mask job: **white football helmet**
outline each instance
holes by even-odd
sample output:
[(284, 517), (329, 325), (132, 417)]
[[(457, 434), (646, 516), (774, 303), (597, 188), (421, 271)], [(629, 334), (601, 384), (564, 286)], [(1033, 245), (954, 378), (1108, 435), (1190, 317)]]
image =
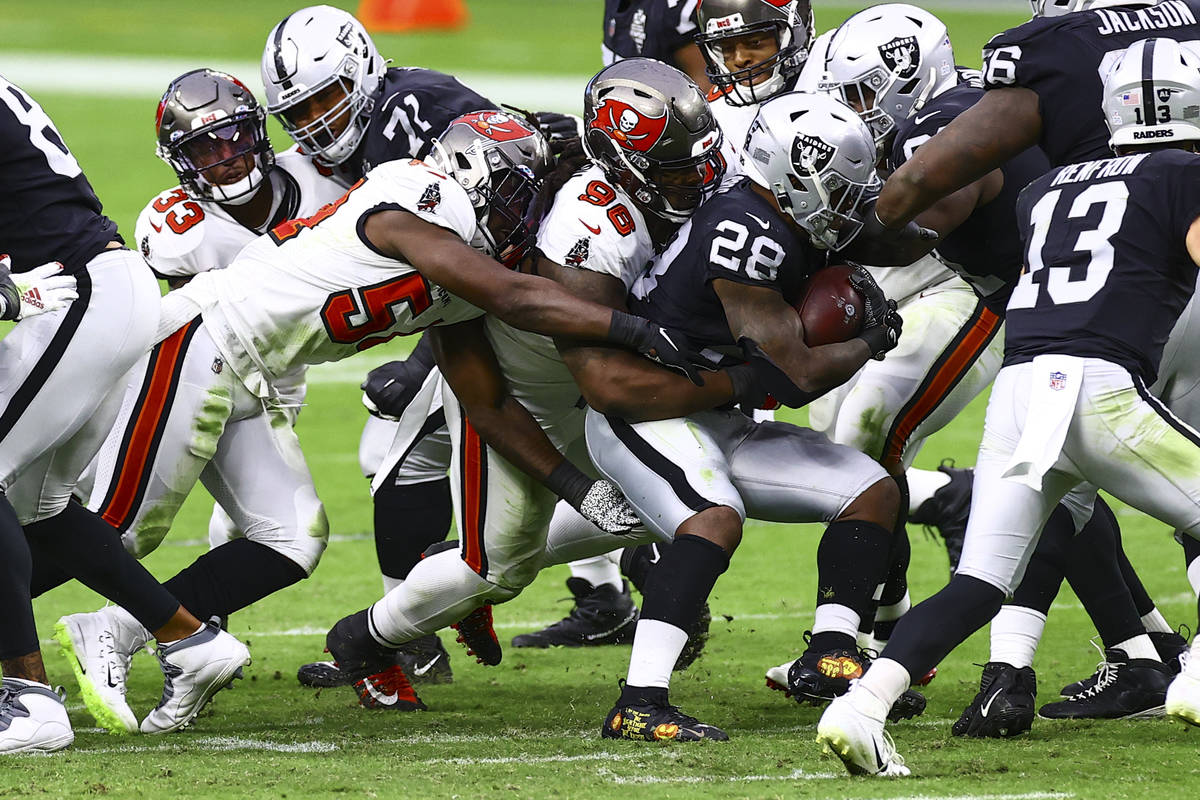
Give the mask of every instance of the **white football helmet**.
[(1125, 50), (1120, 59), (1106, 77), (1103, 91), (1105, 119), (1111, 134), (1110, 147), (1189, 141), (1200, 141), (1200, 58), (1182, 47), (1175, 39), (1151, 38), (1136, 42)]
[(1142, 6), (1154, 5), (1159, 0), (1030, 0), (1033, 17), (1052, 17), (1061, 16), (1073, 12), (1115, 6)]
[(856, 212), (869, 193), (877, 192), (882, 183), (875, 171), (875, 148), (871, 131), (853, 110), (829, 95), (792, 92), (779, 95), (763, 103), (750, 127), (745, 146), (739, 156), (755, 168), (747, 171), (750, 178), (773, 193), (781, 209), (806, 231), (815, 246), (835, 250), (846, 246), (862, 228)]
[(946, 27), (935, 15), (913, 5), (890, 3), (871, 7), (852, 16), (839, 27), (830, 39), (820, 89), (833, 94), (855, 109), (871, 129), (879, 152), (883, 154), (898, 122), (917, 112), (929, 99), (957, 83), (954, 54)]
[[(385, 63), (362, 24), (348, 12), (324, 4), (297, 10), (277, 24), (268, 36), (261, 64), (262, 80), (266, 91), (268, 112), (276, 116), (293, 139), (315, 160), (328, 166), (340, 165), (354, 153), (365, 134), (375, 96), (383, 81)], [(329, 98), (333, 104), (313, 120), (296, 120), (295, 116), (307, 102), (337, 82), (341, 85), (343, 96)]]

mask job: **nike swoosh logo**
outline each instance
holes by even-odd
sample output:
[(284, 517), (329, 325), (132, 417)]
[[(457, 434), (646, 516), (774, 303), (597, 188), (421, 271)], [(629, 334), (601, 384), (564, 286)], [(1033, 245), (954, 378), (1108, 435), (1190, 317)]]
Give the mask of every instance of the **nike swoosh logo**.
[(878, 742), (873, 738), (872, 742), (877, 764), (877, 771), (882, 772), (887, 766), (887, 762), (883, 757), (879, 750)]
[(162, 229), (162, 226), (158, 225), (156, 225), (152, 222), (148, 223), (156, 233), (161, 233)]
[(999, 688), (984, 704), (981, 705), (981, 716), (986, 717), (989, 712), (994, 700), (1002, 693), (1003, 689)]
[(595, 227), (587, 223), (580, 219), (579, 221), (590, 231), (595, 235), (601, 235), (601, 227)]
[(370, 680), (363, 680), (368, 693), (375, 701), (383, 705), (390, 706), (394, 705), (398, 702), (399, 698), (398, 694), (385, 694), (378, 691)]
[(414, 676), (424, 676), (437, 662), (441, 655), (436, 655), (428, 663), (418, 666), (414, 666), (412, 671)]
[(750, 212), (746, 212), (748, 216), (755, 220), (765, 230), (769, 230), (769, 223), (765, 221), (756, 215)]
[(914, 116), (914, 124), (919, 125), (928, 119), (941, 113), (941, 110), (936, 110), (923, 116)]

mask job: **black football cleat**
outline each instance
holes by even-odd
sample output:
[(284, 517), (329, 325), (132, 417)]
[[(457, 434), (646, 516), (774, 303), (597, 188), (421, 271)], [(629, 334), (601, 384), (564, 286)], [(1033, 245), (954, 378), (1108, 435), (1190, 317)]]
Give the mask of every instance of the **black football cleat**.
[(787, 695), (802, 703), (822, 704), (844, 694), (848, 690), (850, 682), (862, 676), (869, 662), (869, 658), (865, 652), (856, 648), (842, 648), (819, 651), (811, 645), (812, 633), (806, 630), (804, 638), (808, 648), (789, 668), (787, 680)]
[[(1158, 653), (1162, 662), (1169, 667), (1174, 675), (1181, 672), (1182, 668), (1180, 657), (1189, 651), (1188, 639), (1178, 631), (1169, 632), (1152, 632), (1148, 634)], [(1186, 625), (1180, 629), (1187, 631)]]
[(1004, 662), (990, 662), (984, 665), (980, 683), (980, 690), (952, 727), (952, 733), (956, 736), (980, 738), (1009, 738), (1030, 731), (1035, 714), (1036, 676), (1032, 667), (1018, 668)]
[(1105, 661), (1100, 664), (1091, 686), (1061, 701), (1045, 705), (1038, 712), (1038, 716), (1045, 719), (1125, 719), (1156, 718), (1164, 716), (1167, 689), (1174, 675), (1167, 665), (1151, 659), (1129, 659), (1122, 649), (1109, 648), (1104, 651)]
[(413, 683), (446, 684), (453, 682), (453, 674), (448, 654), (437, 634), (429, 634), (402, 644), (396, 650), (395, 663), (401, 667)]
[(950, 477), (950, 482), (937, 490), (932, 497), (921, 504), (909, 517), (909, 521), (937, 529), (945, 544), (949, 558), (950, 572), (954, 573), (961, 558), (971, 501), (974, 470), (954, 468), (953, 460), (947, 459), (936, 469)]
[(427, 710), (426, 706), (417, 695), (402, 667), (394, 664), (380, 672), (366, 676), (353, 683), (353, 688), (358, 696), (360, 705), (365, 708), (374, 710), (419, 711)]
[(370, 635), (367, 625), (368, 610), (364, 609), (337, 622), (327, 634), (326, 646), (340, 672), (341, 685), (349, 685), (376, 673), (382, 672), (395, 664), (395, 650), (381, 645)]
[(596, 587), (584, 578), (568, 577), (566, 584), (574, 599), (574, 606), (566, 617), (539, 631), (519, 635), (513, 638), (512, 646), (518, 648), (528, 647), (545, 648), (553, 646), (576, 647), (631, 643), (639, 613), (631, 598), (628, 585), (624, 583), (621, 592), (607, 584)]
[(335, 661), (320, 661), (304, 664), (298, 669), (297, 678), (301, 685), (312, 688), (328, 688), (353, 684), (352, 680), (347, 679)]
[(468, 655), (476, 656), (477, 662), (490, 666), (498, 665), (502, 661), (503, 652), (493, 627), (492, 605), (483, 605), (470, 612), (463, 618), (450, 626), (458, 633), (456, 640), (467, 648)]
[(607, 715), (601, 733), (602, 738), (657, 742), (662, 741), (726, 741), (730, 738), (725, 732), (715, 726), (703, 723), (693, 717), (683, 713), (676, 706), (647, 703), (632, 704), (618, 704)]

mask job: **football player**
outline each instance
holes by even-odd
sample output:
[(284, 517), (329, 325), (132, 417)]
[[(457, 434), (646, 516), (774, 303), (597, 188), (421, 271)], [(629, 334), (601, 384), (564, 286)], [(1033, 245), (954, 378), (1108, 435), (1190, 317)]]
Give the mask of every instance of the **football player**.
[(30, 597), (42, 592), (33, 565), (50, 565), (127, 607), (157, 638), (165, 685), (162, 702), (149, 717), (166, 723), (185, 722), (250, 659), (247, 648), (227, 633), (202, 624), (123, 549), (113, 528), (70, 498), (79, 476), (95, 453), (120, 409), (119, 381), (150, 344), (158, 318), (158, 292), (153, 276), (136, 254), (125, 249), (115, 224), (102, 214), (101, 205), (80, 166), (42, 107), (22, 89), (0, 78), (0, 174), (6, 183), (6, 204), (0, 212), (0, 239), (10, 254), (0, 258), (0, 318), (20, 321), (0, 342), (4, 378), (0, 383), (0, 484), (0, 608), (5, 622), (0, 627), (0, 752), (54, 751), (68, 746), (75, 738), (60, 694), (49, 687), (35, 629)]
[[(234, 520), (217, 503), (210, 528), (213, 549), (164, 584), (186, 606), (207, 611), (243, 607), (310, 575), (327, 543), (326, 526), (308, 527), (292, 510), (298, 497), (316, 503), (314, 490), (283, 463), (264, 467), (277, 453), (256, 437), (256, 429), (233, 422), (222, 431), (171, 431), (166, 426), (169, 344), (159, 343), (131, 373), (122, 410), (80, 486), (90, 508), (121, 532), (127, 549), (140, 559), (156, 548), (168, 531), (173, 511), (159, 517), (162, 505), (147, 506), (138, 517), (135, 499), (153, 470), (163, 434), (185, 434), (193, 448), (217, 450), (201, 479), (212, 494), (229, 506)], [(138, 217), (136, 236), (143, 256), (157, 275), (178, 287), (200, 272), (227, 266), (246, 244), (286, 220), (309, 216), (344, 193), (342, 187), (295, 149), (276, 155), (266, 134), (266, 114), (247, 87), (231, 75), (199, 68), (173, 79), (162, 97), (156, 116), (157, 153), (174, 171), (180, 184), (155, 196)], [(85, 702), (99, 721), (118, 719), (137, 727), (124, 695), (131, 656), (144, 645), (150, 633), (120, 606), (110, 606), (93, 613), (70, 615), (60, 619), (55, 631), (83, 688)], [(292, 423), (305, 395), (303, 367), (276, 381), (283, 411)], [(254, 478), (266, 467), (277, 479), (266, 487)], [(186, 486), (168, 502), (176, 506), (186, 495)], [(156, 436), (137, 435), (139, 430), (154, 431)]]
[[(818, 551), (819, 599), (808, 650), (792, 671), (805, 674), (792, 682), (811, 700), (829, 700), (867, 665), (854, 643), (859, 623), (885, 573), (899, 501), (897, 485), (875, 461), (816, 432), (784, 423), (760, 422), (726, 406), (670, 420), (648, 421), (590, 409), (587, 421), (588, 449), (597, 468), (620, 486), (652, 532), (671, 545), (648, 576), (626, 684), (601, 729), (605, 738), (700, 740), (729, 738), (721, 729), (684, 713), (667, 701), (670, 672), (686, 640), (688, 630), (740, 540), (744, 518), (829, 522)], [(825, 263), (825, 250), (844, 246), (856, 233), (855, 209), (877, 184), (871, 135), (852, 110), (828, 96), (785, 93), (762, 104), (742, 156), (753, 163), (749, 175), (704, 204), (633, 288), (631, 307), (688, 330), (689, 336), (735, 363), (748, 360), (780, 403), (799, 407), (853, 375), (867, 360), (894, 349), (901, 325), (893, 307), (864, 271), (855, 278), (866, 299), (866, 321), (860, 337), (841, 343), (807, 348), (798, 316), (789, 304), (803, 279)], [(916, 693), (917, 707), (897, 708), (904, 717), (921, 712), (924, 704)]]
[(705, 93), (711, 88), (705, 72), (705, 62), (693, 38), (696, 28), (695, 15), (699, 0), (605, 0), (603, 40), (601, 50), (603, 65), (609, 65), (617, 60), (635, 57), (652, 58), (673, 65), (691, 77)]
[[(720, 133), (698, 88), (678, 70), (651, 59), (622, 60), (598, 73), (589, 84), (585, 102), (586, 144), (593, 161), (571, 176), (576, 164), (561, 164), (554, 176), (565, 183), (555, 192), (552, 210), (539, 228), (537, 260), (526, 268), (559, 281), (579, 295), (623, 310), (628, 290), (656, 249), (720, 182), (724, 167)], [(514, 598), (542, 568), (555, 497), (519, 473), (495, 450), (455, 424), (455, 501), (461, 537), (458, 551), (433, 554), (421, 561), (401, 584), (368, 609), (346, 617), (334, 626), (326, 641), (346, 676), (372, 671), (387, 663), (393, 648), (468, 616), (474, 619), (459, 624), (460, 634), (484, 663), (497, 664), (503, 655), (492, 631), (490, 605)], [(460, 417), (460, 404), (472, 422), (499, 400), (491, 394), (503, 386), (529, 410), (558, 448), (586, 460), (580, 390), (551, 339), (519, 331), (490, 316), (481, 325), (471, 323), (436, 332), (435, 352), (462, 354), (461, 363), (441, 364), (451, 390), (444, 398), (452, 420)], [(604, 351), (606, 397), (598, 402), (640, 406), (642, 413), (669, 416), (730, 401), (734, 390), (724, 372), (709, 376), (702, 387), (694, 387), (675, 376), (618, 352)], [(589, 526), (587, 556), (613, 549), (613, 531)], [(557, 347), (566, 352), (572, 344), (560, 340)]]
[[(966, 182), (995, 168), (1013, 153), (1038, 143), (1055, 164), (1065, 159), (1102, 158), (1108, 153), (1101, 126), (1100, 82), (1121, 48), (1153, 31), (1187, 43), (1200, 37), (1195, 15), (1200, 5), (1179, 0), (1147, 9), (1148, 3), (1072, 2), (1034, 3), (1035, 20), (994, 37), (985, 51), (985, 96), (928, 143), (886, 183), (878, 205), (879, 225), (908, 217)], [(1122, 551), (1115, 518), (1100, 499), (1094, 514), (1085, 492), (1071, 492), (1066, 501), (1071, 513), (1056, 512), (1050, 519), (1013, 604), (1004, 607), (992, 625), (993, 657), (983, 675), (991, 696), (1003, 688), (1000, 705), (1011, 699), (1019, 726), (997, 714), (998, 728), (979, 718), (979, 696), (959, 721), (958, 730), (984, 736), (1027, 730), (1033, 715), (1032, 658), (1051, 602), (1065, 572), (1089, 612), (1108, 650), (1121, 651), (1103, 665), (1103, 673), (1115, 679), (1069, 705), (1056, 705), (1047, 715), (1082, 716), (1119, 716), (1137, 710), (1114, 699), (1123, 695), (1146, 707), (1160, 706), (1164, 685), (1155, 661), (1174, 661), (1183, 643), (1158, 611)], [(1195, 304), (1188, 305), (1171, 340), (1159, 383), (1150, 389), (1190, 423), (1200, 422), (1200, 411), (1187, 391), (1197, 383), (1196, 358), (1188, 344)], [(1180, 537), (1190, 564), (1200, 552), (1188, 537)], [(1083, 689), (1097, 685), (1091, 678)]]
[[(1168, 335), (1194, 291), (1200, 255), (1200, 125), (1184, 111), (1200, 97), (1200, 61), (1171, 39), (1147, 39), (1128, 47), (1103, 85), (1103, 110), (1116, 157), (1070, 164), (1049, 172), (1022, 190), (1017, 208), (1026, 266), (1007, 303), (1005, 361), (991, 394), (977, 466), (967, 539), (959, 569), (946, 587), (904, 616), (880, 659), (848, 693), (831, 704), (818, 723), (818, 741), (832, 749), (852, 774), (903, 775), (909, 772), (884, 730), (885, 712), (910, 682), (989, 620), (1018, 583), (1042, 527), (1061, 497), (1087, 481), (1196, 538), (1200, 535), (1200, 435), (1149, 394)], [(1199, 669), (1182, 673), (1167, 696), (1168, 711), (1200, 723)], [(1142, 93), (1143, 103), (1126, 102), (1134, 91)]]

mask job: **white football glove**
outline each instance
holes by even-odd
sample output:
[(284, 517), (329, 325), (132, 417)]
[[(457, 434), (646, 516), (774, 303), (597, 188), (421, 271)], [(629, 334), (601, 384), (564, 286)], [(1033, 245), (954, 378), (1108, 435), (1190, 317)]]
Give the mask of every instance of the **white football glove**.
[(595, 481), (587, 492), (578, 509), (582, 516), (606, 533), (620, 535), (629, 533), (643, 524), (620, 490), (609, 481), (601, 479)]
[(0, 278), (7, 277), (13, 284), (19, 305), (15, 319), (21, 320), (64, 308), (77, 298), (76, 279), (70, 275), (61, 275), (64, 266), (58, 262), (50, 262), (37, 267), (27, 272), (16, 274), (11, 274), (11, 258), (4, 254), (0, 259)]

